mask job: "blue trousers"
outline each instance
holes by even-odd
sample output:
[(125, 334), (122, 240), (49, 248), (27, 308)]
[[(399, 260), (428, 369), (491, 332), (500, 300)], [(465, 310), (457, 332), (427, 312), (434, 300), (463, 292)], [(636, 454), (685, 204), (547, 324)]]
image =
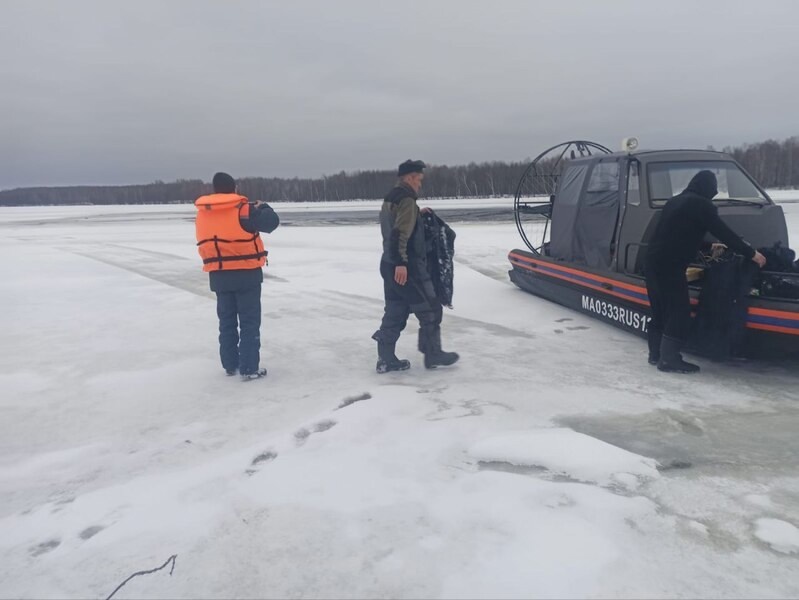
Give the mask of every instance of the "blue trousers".
[(258, 372), (260, 357), (261, 288), (260, 284), (237, 291), (217, 292), (217, 312), (219, 319), (219, 333), (220, 355), (223, 368), (229, 372), (238, 369), (241, 374), (250, 374)]

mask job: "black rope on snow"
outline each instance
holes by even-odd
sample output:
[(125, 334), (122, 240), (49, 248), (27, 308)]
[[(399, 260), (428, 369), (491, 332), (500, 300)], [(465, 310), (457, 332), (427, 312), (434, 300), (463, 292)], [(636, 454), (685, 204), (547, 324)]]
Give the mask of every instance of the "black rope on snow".
[(138, 576), (152, 574), (161, 570), (163, 570), (171, 561), (172, 565), (169, 573), (170, 577), (173, 573), (175, 566), (177, 555), (170, 556), (164, 564), (157, 568), (150, 570), (137, 572), (131, 575), (116, 588), (105, 600), (111, 600), (115, 594), (131, 580)]

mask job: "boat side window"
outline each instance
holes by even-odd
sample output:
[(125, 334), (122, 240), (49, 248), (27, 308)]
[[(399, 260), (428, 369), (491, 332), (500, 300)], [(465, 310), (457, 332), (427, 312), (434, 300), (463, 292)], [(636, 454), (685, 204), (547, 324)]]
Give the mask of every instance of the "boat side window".
[(723, 202), (727, 200), (742, 200), (761, 203), (768, 202), (765, 197), (747, 175), (733, 161), (685, 161), (681, 162), (662, 162), (650, 163), (647, 167), (650, 199), (653, 206), (661, 206), (672, 197), (682, 192), (688, 185), (691, 180), (700, 170), (711, 170), (717, 177), (719, 194), (714, 198), (714, 202)]
[(640, 193), (639, 170), (639, 164), (637, 160), (631, 160), (629, 164), (628, 171), (627, 205), (631, 205), (636, 206), (640, 205)]
[(614, 192), (619, 190), (619, 166), (618, 161), (601, 162), (595, 165), (591, 174), (586, 191), (589, 193), (604, 192)]

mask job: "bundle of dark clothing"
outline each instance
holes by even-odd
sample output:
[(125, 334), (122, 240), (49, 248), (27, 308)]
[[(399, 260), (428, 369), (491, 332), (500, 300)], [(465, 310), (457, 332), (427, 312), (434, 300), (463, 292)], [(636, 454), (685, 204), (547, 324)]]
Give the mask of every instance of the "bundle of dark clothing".
[(795, 251), (789, 248), (782, 247), (781, 242), (776, 242), (771, 248), (760, 248), (759, 250), (765, 257), (767, 261), (766, 266), (767, 270), (771, 271), (793, 273), (799, 273), (799, 260), (796, 260), (796, 255)]
[(706, 268), (696, 316), (688, 345), (698, 354), (719, 360), (743, 356), (744, 352), (744, 341), (747, 319), (747, 300), (759, 270), (756, 264), (750, 260), (726, 251), (718, 260)]
[(776, 298), (799, 299), (799, 263), (796, 259), (796, 254), (792, 249), (783, 247), (779, 241), (769, 248), (760, 248), (759, 250), (766, 258), (767, 262), (765, 268), (766, 272), (761, 275), (759, 289), (761, 295)]
[(440, 217), (431, 210), (421, 213), (424, 226), (424, 236), (426, 243), (427, 265), (437, 297), (442, 305), (452, 308), (452, 301), (454, 290), (454, 243), (456, 234)]

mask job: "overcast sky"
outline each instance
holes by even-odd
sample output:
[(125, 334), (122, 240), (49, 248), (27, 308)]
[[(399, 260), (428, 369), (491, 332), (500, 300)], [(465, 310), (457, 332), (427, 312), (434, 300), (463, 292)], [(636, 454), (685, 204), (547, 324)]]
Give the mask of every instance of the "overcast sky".
[(197, 178), (208, 180), (217, 169), (239, 176), (314, 176), (346, 170), (392, 167), (409, 156), (441, 165), (498, 159), (521, 160), (565, 139), (584, 138), (617, 147), (622, 136), (637, 135), (647, 148), (720, 146), (799, 135), (799, 1), (537, 1), (481, 0), (265, 2), (236, 1), (11, 1), (0, 3), (0, 188), (35, 185), (142, 183), (158, 179)]

